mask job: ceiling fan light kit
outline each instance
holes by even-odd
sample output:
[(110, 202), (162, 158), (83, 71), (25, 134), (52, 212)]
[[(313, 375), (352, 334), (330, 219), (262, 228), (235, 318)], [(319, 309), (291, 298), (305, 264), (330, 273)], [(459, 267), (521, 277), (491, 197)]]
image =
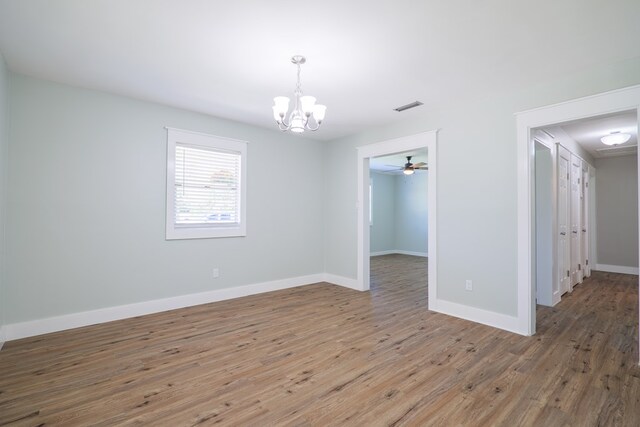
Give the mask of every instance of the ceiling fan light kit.
[[(291, 58), (291, 62), (297, 66), (297, 84), (294, 93), (294, 107), (287, 120), (285, 117), (289, 109), (290, 98), (283, 96), (278, 96), (274, 98), (273, 115), (281, 131), (290, 131), (296, 133), (301, 133), (307, 130), (316, 131), (321, 125), (326, 113), (326, 105), (316, 104), (316, 98), (312, 96), (303, 96), (300, 78), (301, 65), (306, 62), (306, 58), (300, 55), (296, 55)], [(315, 122), (315, 127), (311, 122), (311, 116)]]
[(631, 137), (631, 135), (627, 133), (623, 133), (616, 131), (617, 132), (612, 132), (608, 135), (606, 135), (601, 138), (601, 142), (609, 146), (622, 144), (627, 142)]
[(402, 169), (404, 175), (411, 175), (415, 173), (415, 170), (428, 170), (428, 167), (426, 163), (422, 162), (421, 162), (414, 164), (411, 161), (411, 160), (413, 156), (407, 156), (407, 162)]

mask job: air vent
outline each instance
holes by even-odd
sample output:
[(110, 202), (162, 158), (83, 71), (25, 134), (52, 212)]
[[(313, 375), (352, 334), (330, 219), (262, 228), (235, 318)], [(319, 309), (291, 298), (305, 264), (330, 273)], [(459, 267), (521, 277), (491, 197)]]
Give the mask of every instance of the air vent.
[(419, 101), (416, 101), (411, 103), (395, 108), (394, 111), (400, 112), (413, 108), (423, 105), (423, 103)]

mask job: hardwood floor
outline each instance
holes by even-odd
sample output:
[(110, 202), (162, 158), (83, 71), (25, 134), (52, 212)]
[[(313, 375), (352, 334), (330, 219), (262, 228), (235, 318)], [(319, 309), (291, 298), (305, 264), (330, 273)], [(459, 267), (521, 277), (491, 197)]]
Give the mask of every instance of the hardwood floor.
[(538, 308), (538, 335), (525, 337), (427, 311), (426, 259), (401, 255), (372, 258), (372, 292), (362, 293), (324, 283), (210, 304), (10, 342), (0, 352), (0, 425), (199, 425), (411, 425), (576, 425), (634, 425), (640, 425), (640, 370), (637, 365), (638, 277), (596, 272), (555, 308)]

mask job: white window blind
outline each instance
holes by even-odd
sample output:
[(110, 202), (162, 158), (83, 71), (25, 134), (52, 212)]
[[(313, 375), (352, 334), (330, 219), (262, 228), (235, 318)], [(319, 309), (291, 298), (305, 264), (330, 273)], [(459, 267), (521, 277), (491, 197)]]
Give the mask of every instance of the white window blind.
[(247, 142), (171, 128), (167, 128), (167, 175), (166, 240), (182, 239), (246, 236), (246, 182)]
[(175, 223), (179, 226), (228, 226), (240, 223), (240, 190), (241, 154), (237, 152), (229, 152), (177, 143), (175, 155)]

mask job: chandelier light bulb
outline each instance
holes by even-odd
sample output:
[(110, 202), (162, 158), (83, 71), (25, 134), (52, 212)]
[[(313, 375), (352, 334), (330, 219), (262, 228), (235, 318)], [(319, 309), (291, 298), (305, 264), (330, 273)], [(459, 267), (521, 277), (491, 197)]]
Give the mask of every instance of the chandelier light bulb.
[(607, 145), (617, 145), (622, 144), (626, 142), (630, 139), (631, 135), (627, 133), (614, 132), (601, 138), (601, 142)]
[(282, 117), (280, 115), (280, 111), (277, 106), (274, 105), (272, 108), (273, 110), (273, 116), (276, 122), (280, 122), (282, 119)]
[(277, 111), (279, 115), (285, 116), (289, 108), (289, 104), (290, 100), (288, 97), (280, 96), (274, 98), (274, 111)]
[(316, 101), (316, 98), (312, 96), (302, 96), (300, 99), (301, 106), (303, 111), (306, 115), (310, 115), (313, 111), (313, 108)]
[(319, 123), (323, 121), (325, 116), (326, 111), (326, 107), (325, 105), (315, 104), (313, 110), (313, 115), (316, 121)]

